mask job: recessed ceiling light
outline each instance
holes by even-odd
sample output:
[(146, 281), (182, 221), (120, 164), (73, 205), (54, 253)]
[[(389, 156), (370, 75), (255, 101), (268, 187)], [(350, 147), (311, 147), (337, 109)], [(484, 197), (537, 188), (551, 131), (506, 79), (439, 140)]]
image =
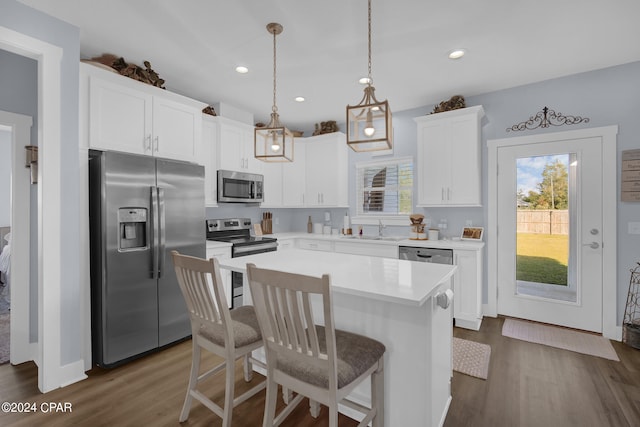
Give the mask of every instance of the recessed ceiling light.
[(370, 79), (367, 77), (363, 77), (359, 79), (359, 83), (365, 85), (363, 84), (367, 84), (370, 83)]
[(301, 96), (297, 96), (296, 98), (295, 96), (295, 101), (300, 102), (304, 102), (305, 100), (305, 98)]
[(465, 55), (466, 51), (463, 49), (455, 49), (451, 51), (450, 51), (448, 55), (449, 59), (459, 59), (463, 57)]
[(237, 73), (244, 74), (249, 72), (248, 68), (244, 66), (237, 66), (235, 69)]

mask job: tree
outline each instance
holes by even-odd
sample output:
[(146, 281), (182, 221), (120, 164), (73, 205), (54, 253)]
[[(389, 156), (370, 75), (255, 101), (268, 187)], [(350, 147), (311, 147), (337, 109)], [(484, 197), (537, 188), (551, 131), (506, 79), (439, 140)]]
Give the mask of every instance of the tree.
[(556, 159), (555, 161), (546, 164), (542, 173), (542, 181), (537, 185), (538, 191), (530, 190), (528, 195), (522, 198), (523, 201), (528, 202), (531, 209), (568, 209), (568, 175), (566, 167), (560, 160)]

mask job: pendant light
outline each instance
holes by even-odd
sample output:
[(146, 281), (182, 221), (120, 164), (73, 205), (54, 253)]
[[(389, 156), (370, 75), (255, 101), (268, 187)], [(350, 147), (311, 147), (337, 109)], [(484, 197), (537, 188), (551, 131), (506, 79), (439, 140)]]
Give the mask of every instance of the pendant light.
[(293, 161), (293, 147), (294, 137), (290, 130), (285, 127), (280, 121), (276, 103), (276, 36), (283, 32), (283, 26), (277, 23), (269, 23), (266, 27), (269, 33), (273, 35), (273, 104), (270, 122), (264, 127), (256, 127), (254, 133), (254, 155), (256, 159), (268, 162), (280, 162)]
[(392, 116), (387, 99), (381, 102), (376, 99), (375, 94), (375, 89), (372, 84), (371, 69), (371, 0), (368, 0), (368, 77), (364, 91), (364, 95), (358, 105), (353, 106), (349, 105), (346, 107), (347, 137), (347, 143), (355, 152), (385, 150), (392, 149)]

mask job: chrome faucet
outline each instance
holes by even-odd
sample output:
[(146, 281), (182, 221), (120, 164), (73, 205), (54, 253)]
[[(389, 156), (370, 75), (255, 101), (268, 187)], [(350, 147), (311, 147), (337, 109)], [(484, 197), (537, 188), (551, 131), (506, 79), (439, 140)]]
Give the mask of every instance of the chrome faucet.
[(382, 223), (382, 220), (379, 220), (378, 229), (378, 235), (379, 237), (383, 237), (383, 230), (386, 226)]

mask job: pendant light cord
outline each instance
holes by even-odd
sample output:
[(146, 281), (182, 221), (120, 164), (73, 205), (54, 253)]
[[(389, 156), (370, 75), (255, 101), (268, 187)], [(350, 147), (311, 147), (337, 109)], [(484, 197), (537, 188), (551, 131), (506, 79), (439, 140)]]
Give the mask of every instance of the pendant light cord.
[(372, 75), (371, 46), (371, 0), (368, 0), (368, 85), (372, 87), (372, 79), (371, 75)]
[(273, 34), (273, 59), (274, 57), (273, 66), (273, 102), (272, 111), (273, 113), (277, 113), (276, 97), (276, 32), (274, 29)]

